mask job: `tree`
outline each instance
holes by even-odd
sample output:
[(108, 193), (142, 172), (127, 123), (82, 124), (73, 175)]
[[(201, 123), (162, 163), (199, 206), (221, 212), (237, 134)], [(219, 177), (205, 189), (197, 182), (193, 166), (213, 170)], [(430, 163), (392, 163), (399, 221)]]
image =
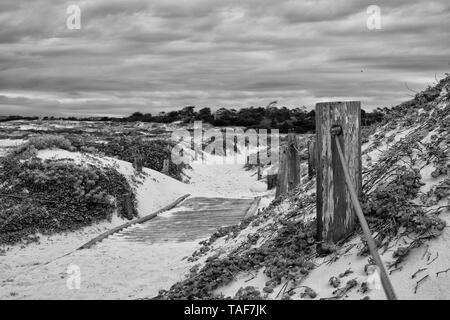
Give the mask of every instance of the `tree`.
[(195, 111), (194, 113), (195, 106), (187, 106), (183, 108), (179, 113), (180, 120), (181, 120), (185, 123), (189, 123), (193, 121), (195, 118)]
[(202, 122), (212, 123), (214, 120), (214, 118), (211, 112), (211, 109), (207, 107), (200, 109), (198, 113), (196, 113), (195, 118), (197, 120), (204, 121)]
[(142, 120), (142, 121), (147, 122), (151, 122), (153, 121), (153, 117), (152, 114), (148, 113), (147, 113), (143, 115)]
[(130, 116), (128, 117), (128, 121), (141, 121), (143, 117), (143, 114), (140, 112), (135, 112)]

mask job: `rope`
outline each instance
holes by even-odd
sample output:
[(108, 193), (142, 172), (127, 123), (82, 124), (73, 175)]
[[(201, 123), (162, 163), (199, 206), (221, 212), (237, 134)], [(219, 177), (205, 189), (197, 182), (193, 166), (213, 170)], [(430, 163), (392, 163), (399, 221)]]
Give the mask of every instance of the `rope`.
[(384, 291), (386, 295), (389, 300), (397, 300), (394, 290), (380, 256), (378, 252), (377, 247), (372, 236), (368, 225), (365, 218), (360, 204), (358, 198), (357, 194), (350, 178), (349, 172), (347, 167), (345, 164), (347, 163), (344, 155), (337, 135), (334, 135), (339, 155), (340, 160), (344, 174), (346, 183), (350, 194), (351, 200), (355, 209), (358, 219), (363, 231), (371, 254), (376, 264), (380, 270), (381, 281)]

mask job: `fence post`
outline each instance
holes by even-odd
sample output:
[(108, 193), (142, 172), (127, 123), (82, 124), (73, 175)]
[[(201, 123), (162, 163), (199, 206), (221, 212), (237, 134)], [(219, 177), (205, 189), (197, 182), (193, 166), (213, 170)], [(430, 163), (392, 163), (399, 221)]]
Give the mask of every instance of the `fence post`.
[(125, 206), (126, 217), (129, 221), (130, 220), (133, 218), (134, 214), (133, 206), (133, 202), (130, 194), (125, 194), (124, 198)]
[(169, 159), (164, 159), (163, 163), (163, 167), (161, 173), (166, 174), (168, 174), (169, 170)]
[(317, 159), (317, 147), (316, 140), (312, 139), (308, 141), (308, 176), (311, 180), (316, 173)]
[(276, 197), (277, 197), (286, 193), (287, 191), (287, 148), (284, 146), (280, 146), (279, 151), (280, 149), (280, 157), (278, 173), (277, 180)]
[(287, 163), (288, 171), (287, 175), (288, 181), (288, 185), (287, 189), (289, 191), (295, 188), (300, 182), (301, 177), (300, 166), (300, 158), (298, 141), (296, 137), (295, 133), (292, 132), (288, 134), (288, 146)]
[(133, 166), (138, 173), (141, 173), (143, 170), (143, 160), (141, 156), (139, 155), (134, 158), (134, 162)]
[(342, 128), (342, 133), (339, 138), (346, 160), (352, 182), (358, 194), (361, 194), (362, 186), (361, 163), (361, 148), (360, 133), (361, 113), (360, 102), (353, 101), (351, 102), (329, 102), (316, 104), (316, 113), (317, 181), (317, 237), (319, 242), (336, 242), (346, 237), (354, 230), (356, 214), (346, 184), (337, 149), (336, 143), (331, 135), (331, 128), (339, 124)]
[(278, 174), (267, 174), (267, 189), (270, 190), (276, 187)]

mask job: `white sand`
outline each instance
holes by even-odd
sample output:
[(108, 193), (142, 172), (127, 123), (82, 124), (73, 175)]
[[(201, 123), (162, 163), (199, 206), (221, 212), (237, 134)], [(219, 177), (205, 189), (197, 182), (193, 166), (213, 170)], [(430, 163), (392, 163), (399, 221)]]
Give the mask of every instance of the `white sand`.
[[(47, 265), (42, 264), (73, 250), (105, 230), (124, 222), (117, 218), (111, 223), (106, 222), (67, 234), (60, 234), (42, 238), (40, 243), (31, 244), (24, 247), (16, 246), (10, 247), (5, 256), (0, 256), (0, 299), (123, 299), (155, 296), (160, 289), (166, 289), (175, 282), (180, 280), (192, 265), (184, 258), (191, 255), (199, 246), (197, 242), (150, 244), (121, 240), (113, 236), (87, 250), (78, 251), (66, 257), (61, 258)], [(239, 164), (228, 165), (214, 164), (194, 164), (192, 170), (188, 173), (191, 177), (190, 184), (184, 184), (160, 173), (149, 169), (144, 169), (145, 177), (137, 178), (138, 183), (133, 182), (134, 171), (130, 163), (111, 158), (101, 158), (90, 155), (62, 150), (41, 150), (37, 155), (42, 159), (65, 159), (80, 164), (93, 164), (100, 167), (113, 166), (129, 180), (136, 189), (139, 215), (146, 215), (170, 203), (183, 194), (191, 193), (195, 196), (227, 197), (246, 198), (267, 193), (265, 183), (257, 182), (254, 172), (247, 171)], [(80, 270), (80, 290), (69, 290), (67, 284), (73, 265)], [(170, 211), (162, 215), (171, 215)], [(269, 201), (263, 201), (264, 206)]]

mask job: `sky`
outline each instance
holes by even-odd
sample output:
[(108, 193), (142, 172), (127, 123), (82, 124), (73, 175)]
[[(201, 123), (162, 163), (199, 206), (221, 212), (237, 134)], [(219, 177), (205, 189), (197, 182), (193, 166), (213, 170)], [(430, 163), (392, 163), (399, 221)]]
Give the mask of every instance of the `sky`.
[[(343, 100), (360, 100), (364, 109), (395, 106), (450, 72), (450, 1), (383, 0), (379, 1), (349, 0), (146, 0), (96, 0), (67, 2), (59, 0), (0, 0), (0, 115), (121, 116), (137, 111), (155, 114), (189, 105), (214, 109), (222, 107), (233, 108), (265, 106), (275, 100), (281, 106), (292, 108), (304, 106), (311, 110), (317, 102)], [(67, 8), (72, 5), (80, 7), (80, 29), (76, 26), (77, 18)]]

